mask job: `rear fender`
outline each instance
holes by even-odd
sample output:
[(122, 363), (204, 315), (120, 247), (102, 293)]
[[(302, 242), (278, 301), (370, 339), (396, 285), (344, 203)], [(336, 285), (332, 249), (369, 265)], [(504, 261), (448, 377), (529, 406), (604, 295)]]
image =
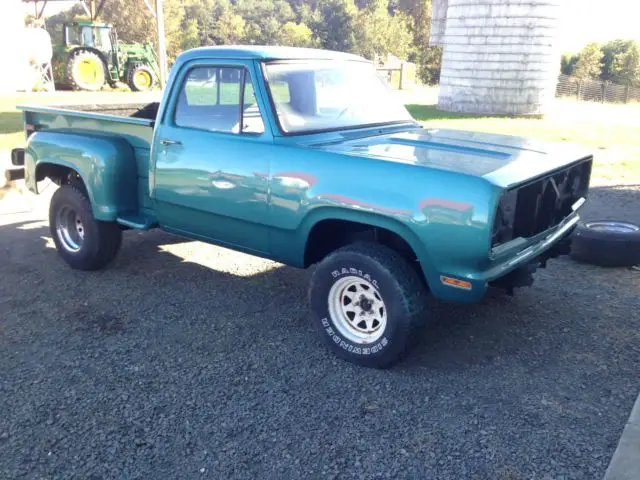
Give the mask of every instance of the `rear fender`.
[(51, 132), (35, 132), (29, 139), (25, 152), (25, 181), (28, 189), (38, 194), (37, 183), (44, 175), (41, 169), (45, 165), (57, 165), (69, 168), (78, 173), (84, 183), (92, 206), (94, 217), (102, 221), (115, 221), (119, 213), (137, 211), (137, 169), (133, 149), (130, 144), (120, 137), (88, 132), (77, 133)]

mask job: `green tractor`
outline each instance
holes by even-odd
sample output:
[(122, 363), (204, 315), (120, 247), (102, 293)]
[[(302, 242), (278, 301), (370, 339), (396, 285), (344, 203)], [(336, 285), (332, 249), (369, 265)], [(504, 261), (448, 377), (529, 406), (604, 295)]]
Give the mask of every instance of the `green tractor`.
[(148, 91), (157, 83), (159, 68), (156, 54), (151, 44), (119, 44), (115, 30), (110, 25), (88, 21), (79, 21), (63, 24), (63, 44), (54, 46), (52, 60), (55, 83), (70, 87), (75, 90), (98, 91), (108, 82), (112, 87), (118, 82), (127, 83), (132, 91)]

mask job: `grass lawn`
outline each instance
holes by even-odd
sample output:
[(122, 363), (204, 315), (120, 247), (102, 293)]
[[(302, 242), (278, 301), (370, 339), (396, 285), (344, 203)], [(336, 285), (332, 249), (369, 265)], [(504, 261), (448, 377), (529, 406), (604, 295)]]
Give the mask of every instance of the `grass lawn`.
[(497, 133), (527, 137), (547, 141), (573, 142), (586, 145), (594, 151), (593, 183), (601, 183), (640, 184), (640, 104), (625, 105), (592, 103), (557, 100), (549, 113), (542, 119), (531, 118), (487, 117), (448, 113), (437, 110), (435, 105), (407, 104), (408, 109), (415, 118), (429, 128), (435, 127)]
[[(508, 134), (550, 141), (565, 141), (585, 144), (593, 149), (595, 156), (593, 184), (640, 184), (640, 104), (623, 105), (588, 103), (561, 100), (556, 101), (550, 112), (542, 119), (528, 118), (488, 117), (454, 114), (438, 111), (434, 104), (436, 97), (432, 92), (417, 91), (413, 92), (402, 92), (400, 98), (406, 103), (411, 114), (426, 126)], [(14, 108), (21, 103), (46, 105), (83, 103), (115, 103), (157, 101), (158, 92), (151, 92), (152, 97), (126, 92), (57, 92), (53, 94), (19, 94), (9, 97), (0, 98), (0, 148), (12, 148), (24, 143), (21, 113)]]

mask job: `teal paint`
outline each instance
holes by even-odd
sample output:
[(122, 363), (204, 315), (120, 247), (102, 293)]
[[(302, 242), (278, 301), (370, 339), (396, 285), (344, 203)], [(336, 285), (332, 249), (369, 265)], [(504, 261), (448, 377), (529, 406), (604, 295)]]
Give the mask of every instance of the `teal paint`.
[[(23, 107), (27, 121), (39, 130), (29, 138), (26, 159), (27, 185), (34, 191), (37, 166), (50, 162), (76, 169), (87, 186), (96, 218), (107, 221), (118, 220), (127, 227), (148, 229), (157, 224), (167, 231), (272, 259), (303, 268), (307, 238), (315, 225), (324, 220), (347, 220), (386, 229), (402, 237), (415, 252), (434, 296), (449, 301), (476, 301), (485, 293), (487, 282), (504, 275), (526, 261), (521, 252), (540, 253), (553, 245), (544, 243), (550, 232), (502, 247), (494, 258), (491, 248), (491, 231), (499, 198), (508, 189), (590, 155), (575, 146), (540, 143), (521, 138), (479, 133), (424, 129), (415, 123), (290, 136), (282, 135), (272, 110), (260, 64), (263, 59), (331, 58), (364, 61), (352, 55), (284, 48), (199, 48), (181, 55), (172, 69), (155, 127), (151, 121), (49, 108)], [(179, 88), (189, 68), (196, 66), (232, 66), (244, 68), (254, 83), (256, 99), (265, 123), (265, 133), (237, 135), (176, 126), (173, 119)], [(469, 291), (442, 285), (441, 274), (470, 281), (474, 287)], [(162, 139), (179, 143), (163, 145)]]

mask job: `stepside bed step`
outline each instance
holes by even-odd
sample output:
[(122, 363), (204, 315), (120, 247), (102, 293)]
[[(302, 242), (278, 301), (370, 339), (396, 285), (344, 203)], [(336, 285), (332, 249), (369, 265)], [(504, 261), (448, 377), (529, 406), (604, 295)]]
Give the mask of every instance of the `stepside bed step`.
[(148, 230), (157, 227), (157, 222), (155, 218), (148, 216), (135, 212), (130, 213), (126, 212), (117, 217), (116, 221), (121, 225), (135, 229)]

